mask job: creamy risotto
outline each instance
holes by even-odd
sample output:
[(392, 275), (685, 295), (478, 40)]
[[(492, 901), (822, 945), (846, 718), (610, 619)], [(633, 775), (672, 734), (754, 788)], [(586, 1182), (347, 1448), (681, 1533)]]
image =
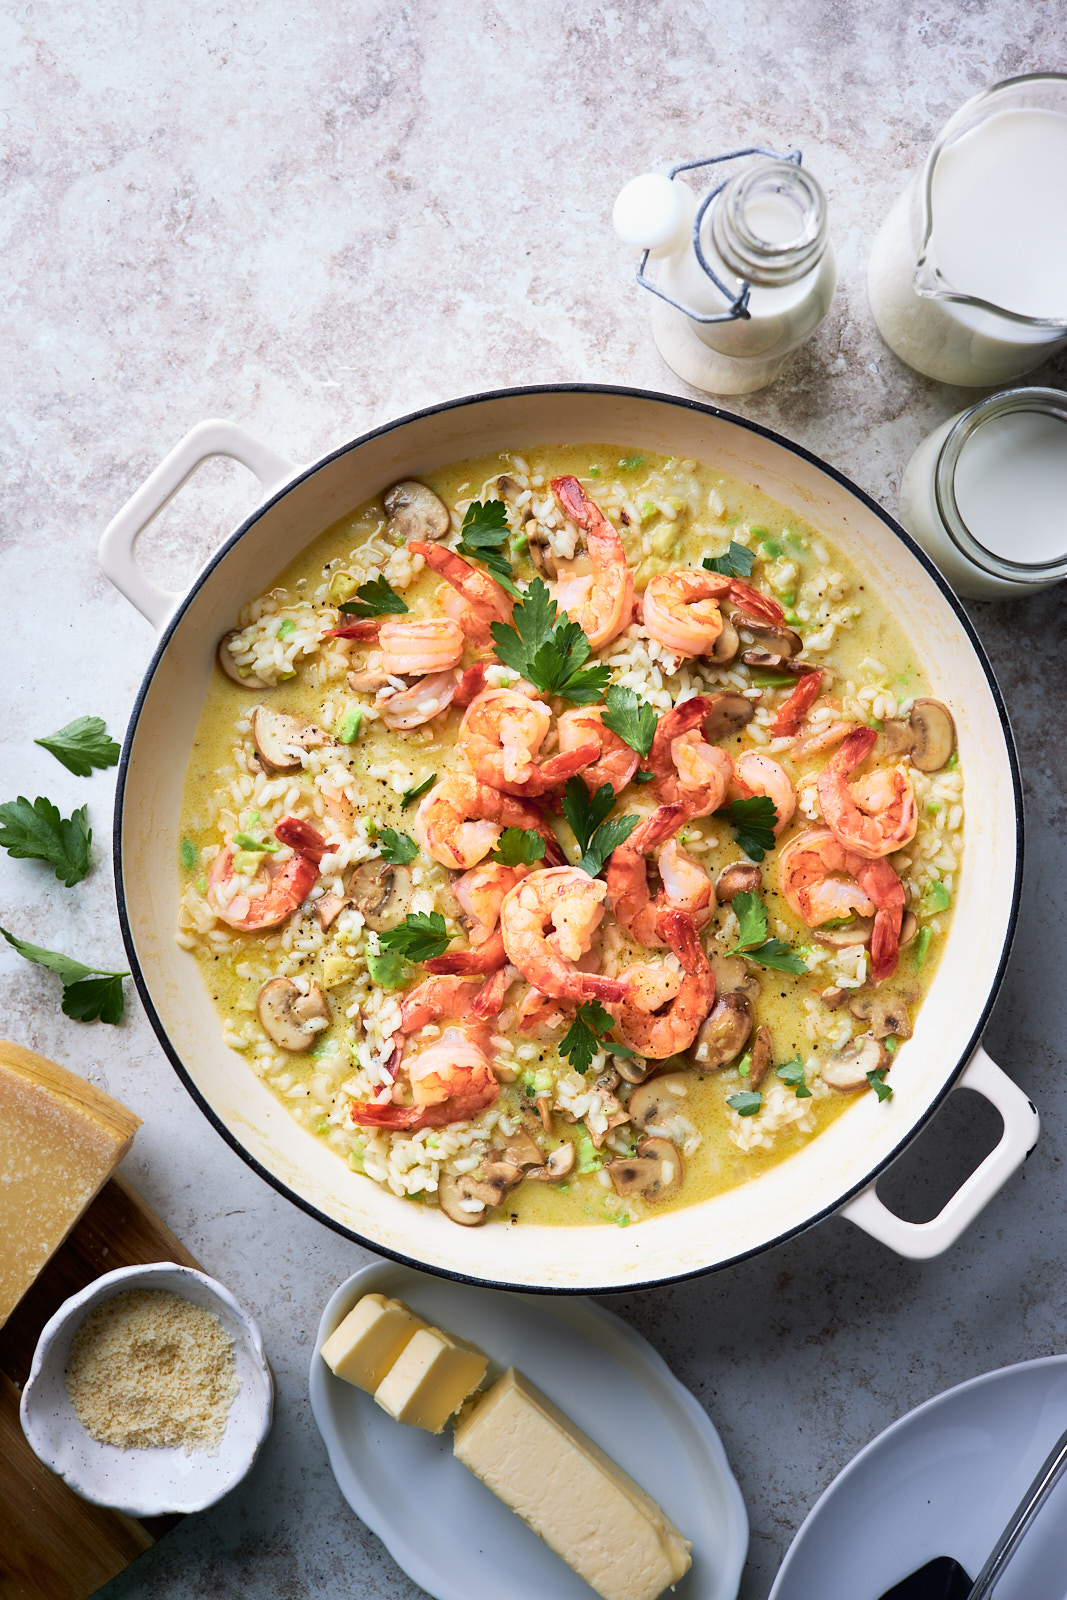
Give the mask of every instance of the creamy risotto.
[(886, 1100), (946, 933), (961, 859), (963, 787), (951, 710), (927, 681), (897, 620), (818, 530), (715, 467), (594, 446), (489, 456), (392, 486), (327, 531), (234, 621), (202, 713), (184, 792), (178, 940), (200, 964), (226, 1039), (299, 1121), (367, 1179), (468, 1226), (491, 1222), (631, 1223), (743, 1183), (807, 1143), (862, 1094)]

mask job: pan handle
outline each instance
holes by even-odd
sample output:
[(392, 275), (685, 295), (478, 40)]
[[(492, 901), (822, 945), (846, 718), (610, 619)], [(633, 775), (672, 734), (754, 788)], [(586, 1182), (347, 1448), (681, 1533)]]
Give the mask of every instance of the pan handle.
[(206, 460), (219, 455), (236, 460), (257, 476), (265, 499), (297, 472), (297, 466), (236, 424), (226, 420), (207, 420), (192, 428), (157, 467), (105, 529), (99, 548), (99, 560), (106, 576), (159, 632), (163, 629), (182, 597), (161, 587), (147, 577), (136, 562), (136, 541), (194, 472)]
[(840, 1214), (904, 1257), (921, 1260), (939, 1255), (955, 1243), (1010, 1177), (1020, 1167), (1036, 1144), (1040, 1129), (1039, 1113), (1023, 1091), (996, 1065), (980, 1044), (953, 1088), (975, 1090), (991, 1102), (1003, 1118), (1003, 1132), (998, 1143), (933, 1220), (919, 1224), (905, 1221), (889, 1210), (877, 1196), (874, 1182), (840, 1208)]

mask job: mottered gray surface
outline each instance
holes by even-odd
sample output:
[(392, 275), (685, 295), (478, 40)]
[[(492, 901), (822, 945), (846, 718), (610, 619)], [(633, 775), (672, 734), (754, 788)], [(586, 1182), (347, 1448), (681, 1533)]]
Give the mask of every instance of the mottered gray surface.
[[(109, 967), (122, 964), (108, 845), (113, 772), (76, 780), (31, 741), (79, 714), (98, 713), (120, 734), (152, 647), (151, 631), (99, 574), (94, 549), (103, 526), (173, 443), (203, 416), (231, 416), (296, 460), (309, 460), (364, 429), (428, 403), (489, 386), (579, 379), (687, 392), (658, 359), (630, 258), (609, 229), (610, 204), (624, 180), (654, 164), (753, 142), (800, 147), (828, 191), (841, 280), (829, 319), (775, 388), (731, 405), (815, 450), (893, 509), (902, 466), (921, 437), (969, 397), (911, 374), (878, 341), (865, 299), (864, 270), (873, 232), (943, 121), (968, 95), (997, 78), (1066, 62), (1067, 14), (1037, 0), (915, 4), (662, 0), (564, 8), (558, 0), (305, 4), (48, 6), (17, 1), (0, 15), (5, 344), (0, 571), (4, 595), (0, 798), (46, 793), (67, 810), (88, 801), (96, 836), (93, 874), (69, 892), (40, 864), (0, 859), (2, 923), (23, 937)], [(753, 1528), (744, 1600), (762, 1600), (802, 1515), (854, 1452), (903, 1411), (981, 1370), (1062, 1349), (1067, 1338), (1064, 1210), (1064, 735), (1064, 589), (1025, 603), (971, 608), (1010, 705), (1027, 788), (1027, 869), (1018, 938), (986, 1044), (1040, 1107), (1045, 1127), (1035, 1155), (956, 1248), (934, 1263), (908, 1264), (837, 1218), (783, 1247), (697, 1283), (606, 1300), (654, 1343), (712, 1414), (742, 1485)], [(172, 1073), (132, 993), (121, 1027), (82, 1026), (58, 1014), (58, 980), (3, 951), (3, 1032), (89, 1075), (143, 1115), (128, 1175), (185, 1242), (259, 1317), (280, 1384), (276, 1427), (252, 1476), (218, 1508), (189, 1520), (106, 1591), (109, 1600), (411, 1596), (418, 1592), (340, 1499), (307, 1407), (305, 1376), (319, 1310), (333, 1288), (367, 1257), (275, 1195), (214, 1134)], [(142, 542), (151, 574), (178, 589), (253, 502), (248, 475), (216, 461), (200, 471)], [(929, 1216), (993, 1142), (997, 1121), (977, 1096), (958, 1094), (881, 1189), (909, 1217)], [(1029, 379), (1065, 386), (1063, 361)]]

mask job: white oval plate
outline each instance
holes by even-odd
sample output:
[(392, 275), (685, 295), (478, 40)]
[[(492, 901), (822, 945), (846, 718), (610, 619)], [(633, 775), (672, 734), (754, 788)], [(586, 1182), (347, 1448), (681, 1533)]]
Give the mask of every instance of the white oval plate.
[[(857, 1455), (820, 1497), (795, 1536), (768, 1600), (878, 1600), (885, 1590), (938, 1555), (952, 1556), (975, 1579), (1014, 1509), (1067, 1422), (1067, 1355), (1021, 1363), (975, 1378), (932, 1399), (893, 1424)], [(1058, 1485), (996, 1586), (996, 1600), (1063, 1600), (1067, 1567), (1067, 1479)]]
[(414, 1581), (437, 1600), (469, 1600), (474, 1594), (499, 1600), (590, 1600), (590, 1588), (453, 1457), (451, 1426), (438, 1437), (391, 1420), (365, 1392), (335, 1378), (317, 1350), (361, 1296), (372, 1291), (400, 1298), (430, 1322), (476, 1343), (490, 1358), (490, 1379), (514, 1364), (648, 1492), (693, 1546), (693, 1567), (672, 1593), (680, 1600), (735, 1600), (748, 1545), (748, 1524), (743, 1502), (717, 1433), (703, 1409), (646, 1341), (618, 1318), (585, 1299), (549, 1300), (455, 1283), (385, 1262), (361, 1270), (338, 1289), (323, 1312), (310, 1371), (310, 1399), (341, 1493)]

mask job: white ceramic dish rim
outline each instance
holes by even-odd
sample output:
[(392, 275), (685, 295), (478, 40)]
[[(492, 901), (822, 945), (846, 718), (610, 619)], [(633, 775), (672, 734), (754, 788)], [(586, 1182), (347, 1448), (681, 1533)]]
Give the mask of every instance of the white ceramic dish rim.
[[(1026, 1098), (983, 1056), (978, 1043), (1002, 980), (1018, 913), (1023, 865), (1022, 789), (1016, 752), (1002, 696), (984, 651), (966, 613), (936, 568), (908, 534), (867, 494), (829, 464), (770, 429), (722, 409), (675, 396), (624, 387), (588, 384), (553, 384), (492, 391), (461, 397), (401, 417), (350, 441), (289, 476), (272, 490), (206, 563), (189, 588), (162, 616), (160, 637), (133, 707), (118, 771), (114, 837), (116, 886), (120, 922), (135, 982), (155, 1032), (178, 1075), (218, 1132), (256, 1172), (308, 1213), (355, 1242), (403, 1264), (476, 1283), (531, 1292), (562, 1293), (611, 1292), (613, 1288), (629, 1290), (703, 1275), (782, 1243), (852, 1203), (852, 1219), (905, 1254), (928, 1255), (946, 1247), (966, 1223), (953, 1227), (953, 1216), (977, 1214), (978, 1173), (972, 1175), (969, 1205), (964, 1205), (962, 1189), (933, 1225), (901, 1223), (883, 1208), (872, 1190), (874, 1181), (916, 1137), (969, 1068), (968, 1085), (983, 1092), (987, 1075), (996, 1075), (1023, 1104)], [(631, 400), (672, 407), (716, 419), (769, 442), (817, 471), (862, 506), (907, 550), (954, 614), (984, 678), (999, 724), (1010, 781), (1014, 827), (1010, 904), (997, 910), (996, 921), (1003, 929), (994, 975), (977, 1010), (966, 1046), (922, 1111), (909, 1120), (899, 1139), (866, 1172), (796, 1220), (778, 1224), (775, 1233), (710, 1263), (603, 1282), (589, 1277), (574, 1283), (540, 1283), (491, 1276), (414, 1256), (358, 1231), (299, 1193), (253, 1155), (201, 1091), (168, 1036), (145, 979), (126, 902), (123, 875), (123, 813), (132, 752), (144, 703), (165, 653), (188, 610), (216, 568), (262, 517), (293, 491), (348, 454), (401, 429), (466, 407), (552, 395)], [(1016, 1145), (1016, 1166), (1036, 1141), (1036, 1111), (1029, 1136), (1017, 1126), (1009, 1140), (1005, 1105), (997, 1103), (1006, 1121), (1005, 1142)], [(984, 1186), (983, 1205), (1008, 1177), (1003, 1160), (999, 1180), (992, 1182), (992, 1165)], [(277, 482), (277, 457), (266, 450)], [(155, 590), (156, 604), (172, 599)]]
[[(156, 1262), (116, 1269), (99, 1277), (61, 1305), (41, 1330), (20, 1404), (20, 1418), (26, 1439), (42, 1463), (65, 1480), (83, 1500), (135, 1517), (202, 1511), (213, 1505), (241, 1481), (253, 1467), (273, 1423), (274, 1384), (258, 1325), (223, 1284), (198, 1270), (173, 1262)], [(121, 1451), (92, 1439), (73, 1413), (59, 1442), (51, 1442), (35, 1414), (35, 1406), (46, 1401), (41, 1388), (52, 1376), (48, 1363), (95, 1306), (123, 1291), (140, 1287), (170, 1288), (179, 1294), (183, 1283), (195, 1285), (238, 1331), (243, 1347), (243, 1381), (255, 1376), (258, 1392), (246, 1436), (246, 1448), (234, 1454), (235, 1438), (225, 1437), (218, 1456), (185, 1457), (179, 1477), (187, 1483), (198, 1462), (211, 1464), (204, 1476), (218, 1480), (200, 1499), (186, 1497), (176, 1504), (166, 1474), (180, 1453), (177, 1449)], [(123, 1458), (138, 1465), (142, 1494), (119, 1501), (101, 1490), (93, 1472), (63, 1454), (62, 1441), (70, 1439), (70, 1430), (77, 1430), (90, 1458), (102, 1463)], [(212, 1469), (223, 1464), (227, 1450), (233, 1455), (233, 1466), (223, 1474)], [(153, 1480), (152, 1467), (159, 1469), (159, 1477)], [(68, 1352), (63, 1350), (64, 1372)]]
[[(902, 1433), (929, 1415), (935, 1414), (948, 1403), (968, 1394), (977, 1393), (1016, 1374), (1044, 1369), (1050, 1371), (1067, 1372), (1067, 1354), (1060, 1353), (1015, 1363), (975, 1376), (935, 1395), (895, 1420), (857, 1453), (822, 1492), (796, 1532), (775, 1578), (768, 1600), (779, 1600), (790, 1577), (790, 1567), (795, 1564), (814, 1526), (831, 1514), (834, 1500), (856, 1474), (865, 1470), (871, 1459), (879, 1454)], [(884, 1581), (890, 1584), (899, 1580), (889, 1577)], [(996, 1530), (990, 1529), (991, 1541)]]
[[(405, 1538), (402, 1523), (389, 1523), (377, 1514), (374, 1502), (361, 1492), (361, 1484), (349, 1470), (326, 1386), (332, 1380), (319, 1352), (323, 1342), (359, 1296), (384, 1287), (395, 1267), (373, 1262), (357, 1271), (333, 1292), (321, 1316), (309, 1370), (309, 1396), (315, 1421), (327, 1451), (333, 1475), (347, 1502), (415, 1582), (434, 1594), (440, 1581), (432, 1563), (432, 1553), (424, 1553), (417, 1541)], [(716, 1427), (693, 1394), (674, 1374), (657, 1350), (625, 1321), (591, 1299), (569, 1299), (567, 1309), (577, 1306), (627, 1344), (660, 1384), (668, 1387), (710, 1456), (726, 1502), (728, 1525), (721, 1533), (722, 1571), (719, 1591), (735, 1596), (740, 1583), (749, 1545), (749, 1523), (744, 1501)], [(527, 1294), (509, 1290), (498, 1292), (521, 1303)], [(402, 1264), (407, 1269), (428, 1277), (445, 1276)], [(450, 1330), (470, 1337), (471, 1330)], [(387, 1292), (400, 1293), (392, 1283)]]

